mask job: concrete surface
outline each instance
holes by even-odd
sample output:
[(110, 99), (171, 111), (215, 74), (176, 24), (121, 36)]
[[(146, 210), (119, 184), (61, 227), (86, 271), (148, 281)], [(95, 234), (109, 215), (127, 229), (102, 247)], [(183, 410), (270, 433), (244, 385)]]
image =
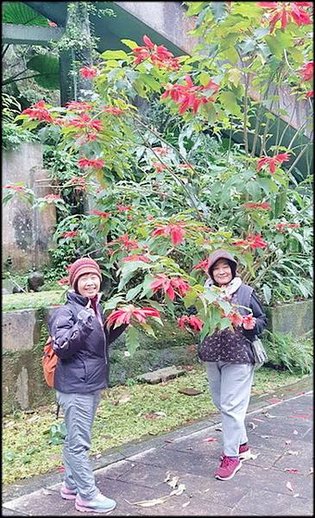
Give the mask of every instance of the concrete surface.
[[(97, 484), (101, 491), (117, 501), (117, 508), (109, 514), (113, 516), (307, 516), (313, 516), (313, 402), (312, 377), (305, 377), (298, 383), (252, 399), (247, 416), (247, 422), (253, 458), (245, 462), (234, 478), (228, 481), (220, 481), (213, 478), (213, 472), (217, 466), (222, 448), (222, 434), (218, 414), (211, 414), (208, 420), (195, 423), (159, 437), (136, 444), (130, 444), (109, 455), (105, 455), (94, 464)], [(81, 514), (75, 510), (73, 501), (63, 501), (59, 495), (61, 474), (52, 474), (21, 482), (3, 488), (2, 515), (7, 516), (77, 516)]]

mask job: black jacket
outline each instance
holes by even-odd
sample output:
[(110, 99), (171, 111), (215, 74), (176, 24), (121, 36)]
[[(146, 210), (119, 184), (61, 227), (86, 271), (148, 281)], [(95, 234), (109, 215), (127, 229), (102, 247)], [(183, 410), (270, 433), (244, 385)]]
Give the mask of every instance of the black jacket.
[(126, 324), (108, 332), (100, 303), (96, 304), (97, 312), (89, 308), (89, 299), (74, 292), (68, 292), (66, 304), (56, 309), (49, 320), (48, 327), (53, 340), (54, 350), (59, 358), (55, 372), (54, 385), (57, 390), (67, 393), (90, 393), (108, 387), (109, 381), (109, 365), (108, 346), (125, 330)]

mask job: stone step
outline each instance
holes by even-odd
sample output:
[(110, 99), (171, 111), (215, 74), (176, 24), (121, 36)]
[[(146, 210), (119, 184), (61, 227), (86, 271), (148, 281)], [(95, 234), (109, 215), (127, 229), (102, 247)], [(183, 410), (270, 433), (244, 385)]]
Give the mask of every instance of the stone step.
[(169, 380), (182, 375), (186, 374), (186, 371), (175, 366), (167, 367), (143, 374), (137, 377), (138, 380), (146, 383), (155, 384)]

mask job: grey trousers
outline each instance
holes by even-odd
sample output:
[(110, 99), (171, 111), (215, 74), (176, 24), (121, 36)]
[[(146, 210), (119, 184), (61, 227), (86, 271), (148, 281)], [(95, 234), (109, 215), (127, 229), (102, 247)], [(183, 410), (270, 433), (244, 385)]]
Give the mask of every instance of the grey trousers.
[(57, 401), (63, 409), (66, 429), (67, 433), (64, 443), (63, 452), (63, 458), (65, 471), (64, 482), (69, 489), (76, 489), (82, 498), (89, 500), (93, 498), (98, 492), (95, 482), (94, 474), (89, 461), (89, 452), (91, 444), (91, 434), (96, 410), (101, 398), (101, 391), (87, 394), (68, 394), (56, 391)]
[(238, 456), (240, 444), (244, 444), (248, 441), (245, 424), (245, 419), (246, 413), (249, 403), (254, 371), (254, 366), (251, 364), (234, 364), (218, 361), (220, 362), (206, 362), (206, 370), (213, 402), (221, 413), (222, 423), (224, 454), (227, 456)]

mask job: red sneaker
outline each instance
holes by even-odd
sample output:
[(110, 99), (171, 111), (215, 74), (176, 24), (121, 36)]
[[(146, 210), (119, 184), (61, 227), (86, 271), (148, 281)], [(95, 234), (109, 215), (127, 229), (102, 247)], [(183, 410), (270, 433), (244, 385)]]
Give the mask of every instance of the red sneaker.
[[(251, 457), (251, 451), (249, 446), (248, 443), (245, 443), (239, 446), (239, 459), (243, 461), (249, 460)], [(224, 455), (223, 451), (220, 456), (220, 459), (222, 462)]]
[(251, 457), (251, 451), (249, 446), (248, 443), (243, 443), (245, 444), (240, 445), (239, 450), (239, 459), (243, 461), (245, 460), (249, 460)]
[(218, 479), (223, 480), (228, 480), (234, 477), (234, 476), (241, 467), (242, 466), (242, 462), (238, 458), (234, 457), (230, 457), (224, 456), (219, 467), (218, 468), (215, 472), (214, 476)]

